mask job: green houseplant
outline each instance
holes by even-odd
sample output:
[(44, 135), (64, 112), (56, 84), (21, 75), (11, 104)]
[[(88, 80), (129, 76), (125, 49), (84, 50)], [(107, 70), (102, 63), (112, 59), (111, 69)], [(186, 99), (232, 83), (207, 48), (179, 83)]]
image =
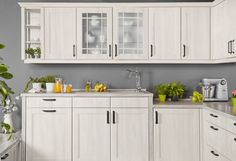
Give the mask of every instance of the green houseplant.
[(27, 48), (25, 51), (25, 52), (29, 57), (30, 58), (37, 58), (35, 57), (40, 58), (41, 54), (41, 50), (38, 46), (37, 48), (33, 49), (35, 48)]
[(37, 78), (29, 77), (29, 79), (25, 86), (24, 91), (24, 92), (28, 92), (30, 87), (32, 86), (32, 88), (38, 91), (40, 91), (42, 88), (43, 83), (45, 83), (45, 78), (44, 77), (40, 78), (36, 77)]
[(55, 76), (49, 75), (48, 74), (45, 78), (46, 91), (50, 93), (52, 93), (54, 90)]
[(181, 98), (183, 97), (185, 90), (186, 90), (184, 85), (180, 83), (174, 82), (173, 82), (169, 84), (168, 96), (170, 97), (172, 101), (177, 101)]
[[(4, 120), (1, 124), (1, 129), (2, 127), (3, 132), (11, 135), (14, 131), (13, 125), (12, 123), (11, 116), (12, 112), (16, 109), (16, 105), (15, 102), (13, 102), (11, 98), (11, 94), (14, 94), (13, 90), (9, 87), (5, 81), (13, 78), (13, 76), (12, 74), (8, 72), (9, 68), (7, 65), (1, 62), (0, 67), (0, 77), (3, 79), (0, 79), (0, 89), (1, 101), (1, 105), (4, 116)], [(6, 47), (2, 44), (0, 44), (0, 49), (4, 49), (2, 48)], [(3, 58), (0, 57), (0, 60), (3, 61)]]
[(165, 102), (166, 101), (167, 93), (168, 95), (169, 85), (167, 84), (160, 84), (155, 87), (156, 92), (159, 97), (159, 101), (161, 102)]

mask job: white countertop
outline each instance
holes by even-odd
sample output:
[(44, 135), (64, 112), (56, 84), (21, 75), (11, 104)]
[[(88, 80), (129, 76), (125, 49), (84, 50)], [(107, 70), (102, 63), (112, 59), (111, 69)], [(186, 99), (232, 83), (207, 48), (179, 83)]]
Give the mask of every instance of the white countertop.
[(93, 92), (95, 91), (89, 92), (85, 92), (84, 90), (78, 89), (74, 89), (72, 93), (22, 93), (21, 95), (22, 97), (27, 96), (33, 97), (35, 96), (50, 97), (54, 97), (58, 96), (59, 97), (66, 96), (70, 97), (77, 96), (91, 96), (96, 97), (103, 96), (101, 97), (112, 96), (119, 96), (119, 97), (123, 96), (127, 97), (126, 96), (136, 97), (143, 96), (153, 96), (153, 94), (145, 90), (145, 89), (140, 92), (136, 92), (136, 90), (134, 89), (112, 89), (107, 91), (109, 92)]

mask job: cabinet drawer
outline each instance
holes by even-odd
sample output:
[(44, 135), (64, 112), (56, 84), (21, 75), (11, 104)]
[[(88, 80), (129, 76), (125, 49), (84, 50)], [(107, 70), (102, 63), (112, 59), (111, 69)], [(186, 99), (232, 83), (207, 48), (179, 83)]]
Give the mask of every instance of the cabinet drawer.
[(74, 97), (73, 100), (73, 107), (110, 107), (110, 97)]
[(217, 125), (221, 127), (226, 127), (227, 123), (227, 118), (212, 111), (208, 110), (204, 110), (204, 119), (207, 121), (212, 123), (213, 124)]
[(116, 97), (111, 99), (111, 104), (112, 108), (117, 108), (128, 107), (132, 108), (143, 107), (148, 108), (149, 100), (148, 102), (148, 97)]
[(71, 107), (72, 105), (72, 99), (69, 97), (28, 97), (27, 100), (27, 107), (38, 107), (47, 108), (64, 107)]
[(228, 132), (227, 139), (227, 146), (228, 144), (227, 152), (228, 152), (226, 156), (231, 160), (233, 160), (231, 161), (235, 160), (236, 156), (236, 135), (232, 134), (233, 133)]
[(233, 133), (236, 134), (236, 121), (231, 119), (228, 119), (227, 122), (227, 130), (228, 130)]
[(228, 159), (221, 155), (218, 151), (213, 148), (209, 146), (205, 146), (204, 155), (204, 161), (229, 161)]

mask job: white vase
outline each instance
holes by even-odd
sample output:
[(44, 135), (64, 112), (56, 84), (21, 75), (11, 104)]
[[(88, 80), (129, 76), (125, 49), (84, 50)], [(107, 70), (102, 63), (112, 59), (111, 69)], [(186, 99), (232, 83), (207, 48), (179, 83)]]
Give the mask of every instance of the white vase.
[(40, 91), (42, 86), (42, 83), (32, 83), (33, 90), (34, 88), (35, 90)]
[(54, 90), (54, 83), (46, 83), (46, 90), (48, 93), (52, 93)]
[(3, 122), (6, 124), (10, 125), (12, 128), (13, 129), (14, 129), (12, 117), (12, 113), (6, 113), (5, 115), (4, 113), (4, 118)]

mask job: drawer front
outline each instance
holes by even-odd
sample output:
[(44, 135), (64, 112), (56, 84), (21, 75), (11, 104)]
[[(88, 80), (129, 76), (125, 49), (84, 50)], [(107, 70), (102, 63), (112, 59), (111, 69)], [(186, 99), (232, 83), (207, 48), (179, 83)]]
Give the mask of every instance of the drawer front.
[(205, 146), (204, 155), (204, 161), (229, 161), (228, 159), (223, 156), (216, 150), (209, 146)]
[(226, 127), (227, 123), (227, 118), (212, 111), (208, 110), (205, 110), (204, 108), (204, 118), (205, 120), (221, 127)]
[(228, 149), (227, 147), (227, 152), (228, 152), (226, 156), (231, 160), (232, 160), (232, 161), (236, 159), (236, 135), (229, 132), (228, 131), (227, 141)]
[(228, 130), (233, 133), (236, 134), (236, 121), (231, 119), (228, 119), (227, 122), (227, 130)]
[(110, 97), (74, 97), (73, 100), (73, 107), (108, 107), (109, 109), (110, 105)]
[(72, 105), (72, 98), (70, 97), (28, 97), (27, 100), (27, 107), (30, 107), (35, 108), (33, 107), (42, 108), (40, 107), (45, 108), (49, 108), (66, 107), (71, 107)]
[(144, 108), (148, 108), (149, 101), (148, 97), (115, 97), (111, 99), (111, 104), (112, 108), (120, 108), (124, 107), (133, 108), (140, 108), (138, 107)]

